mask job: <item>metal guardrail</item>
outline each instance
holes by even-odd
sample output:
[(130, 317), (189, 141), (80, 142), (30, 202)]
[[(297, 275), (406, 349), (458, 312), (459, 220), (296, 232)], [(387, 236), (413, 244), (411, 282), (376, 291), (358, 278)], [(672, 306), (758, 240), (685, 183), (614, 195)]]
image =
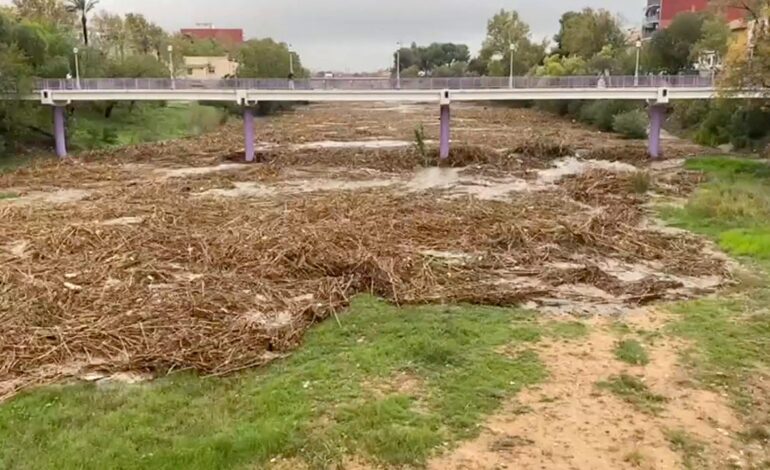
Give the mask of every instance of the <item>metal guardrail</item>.
[(441, 90), (525, 89), (619, 88), (714, 88), (714, 77), (695, 75), (654, 76), (612, 76), (608, 77), (588, 76), (544, 77), (526, 76), (510, 78), (504, 77), (413, 78), (368, 78), (364, 77), (344, 78), (316, 78), (296, 80), (280, 79), (220, 79), (208, 80), (157, 78), (50, 79), (38, 80), (36, 90), (90, 90), (99, 91), (122, 90), (240, 90), (248, 89), (263, 90), (344, 90), (356, 91), (377, 90)]

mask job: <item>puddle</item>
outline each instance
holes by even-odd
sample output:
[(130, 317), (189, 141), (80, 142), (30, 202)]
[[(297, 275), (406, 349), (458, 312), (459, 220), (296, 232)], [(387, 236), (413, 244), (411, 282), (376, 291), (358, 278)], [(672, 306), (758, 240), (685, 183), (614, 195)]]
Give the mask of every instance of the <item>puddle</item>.
[(613, 162), (601, 160), (582, 160), (575, 157), (568, 157), (554, 162), (555, 167), (537, 171), (537, 181), (541, 184), (555, 184), (565, 177), (582, 174), (591, 170), (604, 170), (616, 172), (636, 172), (639, 170), (632, 165), (620, 162)]

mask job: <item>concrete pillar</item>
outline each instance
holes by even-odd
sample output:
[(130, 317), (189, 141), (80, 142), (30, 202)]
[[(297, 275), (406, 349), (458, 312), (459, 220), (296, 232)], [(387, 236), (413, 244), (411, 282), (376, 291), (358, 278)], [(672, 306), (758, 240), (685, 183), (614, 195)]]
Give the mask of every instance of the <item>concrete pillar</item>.
[(447, 104), (441, 105), (440, 112), (440, 150), (439, 155), (442, 160), (449, 158), (450, 146), (450, 106)]
[(651, 158), (658, 158), (662, 155), (661, 146), (661, 129), (665, 118), (666, 110), (665, 105), (649, 105), (650, 128), (648, 146), (648, 153)]
[(53, 106), (54, 120), (54, 132), (56, 153), (59, 158), (63, 158), (67, 156), (66, 143), (65, 120), (65, 107), (61, 106)]
[(245, 158), (246, 162), (253, 162), (255, 158), (255, 148), (254, 125), (254, 114), (253, 109), (248, 106), (244, 108), (244, 126), (245, 148)]

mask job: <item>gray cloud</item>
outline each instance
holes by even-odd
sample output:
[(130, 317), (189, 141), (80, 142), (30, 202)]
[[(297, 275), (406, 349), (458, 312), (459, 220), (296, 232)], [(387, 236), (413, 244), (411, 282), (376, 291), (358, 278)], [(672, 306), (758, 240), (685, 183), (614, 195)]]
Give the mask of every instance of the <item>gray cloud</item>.
[[(533, 38), (538, 39), (551, 36), (556, 32), (560, 15), (565, 11), (588, 7), (605, 8), (633, 23), (641, 19), (642, 0), (372, 0), (101, 0), (100, 8), (116, 12), (141, 12), (168, 30), (176, 30), (203, 22), (212, 23), (220, 27), (242, 27), (248, 37), (270, 37), (292, 44), (301, 55), (305, 65), (313, 69), (331, 69), (345, 71), (369, 71), (387, 67), (396, 42), (417, 42), (450, 41), (467, 43), (474, 52), (478, 50), (484, 37), (487, 20), (501, 8), (516, 9), (531, 26)], [(0, 0), (1, 5), (11, 0)]]

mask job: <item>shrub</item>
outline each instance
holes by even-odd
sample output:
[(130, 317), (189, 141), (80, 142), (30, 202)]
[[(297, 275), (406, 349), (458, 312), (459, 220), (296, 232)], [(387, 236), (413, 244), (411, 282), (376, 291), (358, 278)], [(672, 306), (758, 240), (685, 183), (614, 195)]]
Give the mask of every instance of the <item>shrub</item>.
[(692, 128), (700, 124), (706, 117), (710, 111), (712, 106), (707, 100), (686, 100), (673, 103), (673, 110), (672, 115), (674, 120), (678, 126), (684, 129)]
[(695, 136), (695, 141), (699, 144), (713, 147), (730, 142), (730, 133), (729, 129), (732, 118), (733, 110), (731, 107), (724, 105), (718, 105), (711, 108), (699, 128)]
[(637, 109), (617, 114), (613, 118), (612, 130), (630, 139), (642, 139), (646, 137), (647, 133), (647, 117), (643, 111)]
[(637, 105), (633, 102), (614, 100), (604, 100), (602, 101), (594, 101), (581, 108), (580, 119), (585, 122), (592, 124), (605, 131), (612, 131), (615, 115), (636, 109)]

